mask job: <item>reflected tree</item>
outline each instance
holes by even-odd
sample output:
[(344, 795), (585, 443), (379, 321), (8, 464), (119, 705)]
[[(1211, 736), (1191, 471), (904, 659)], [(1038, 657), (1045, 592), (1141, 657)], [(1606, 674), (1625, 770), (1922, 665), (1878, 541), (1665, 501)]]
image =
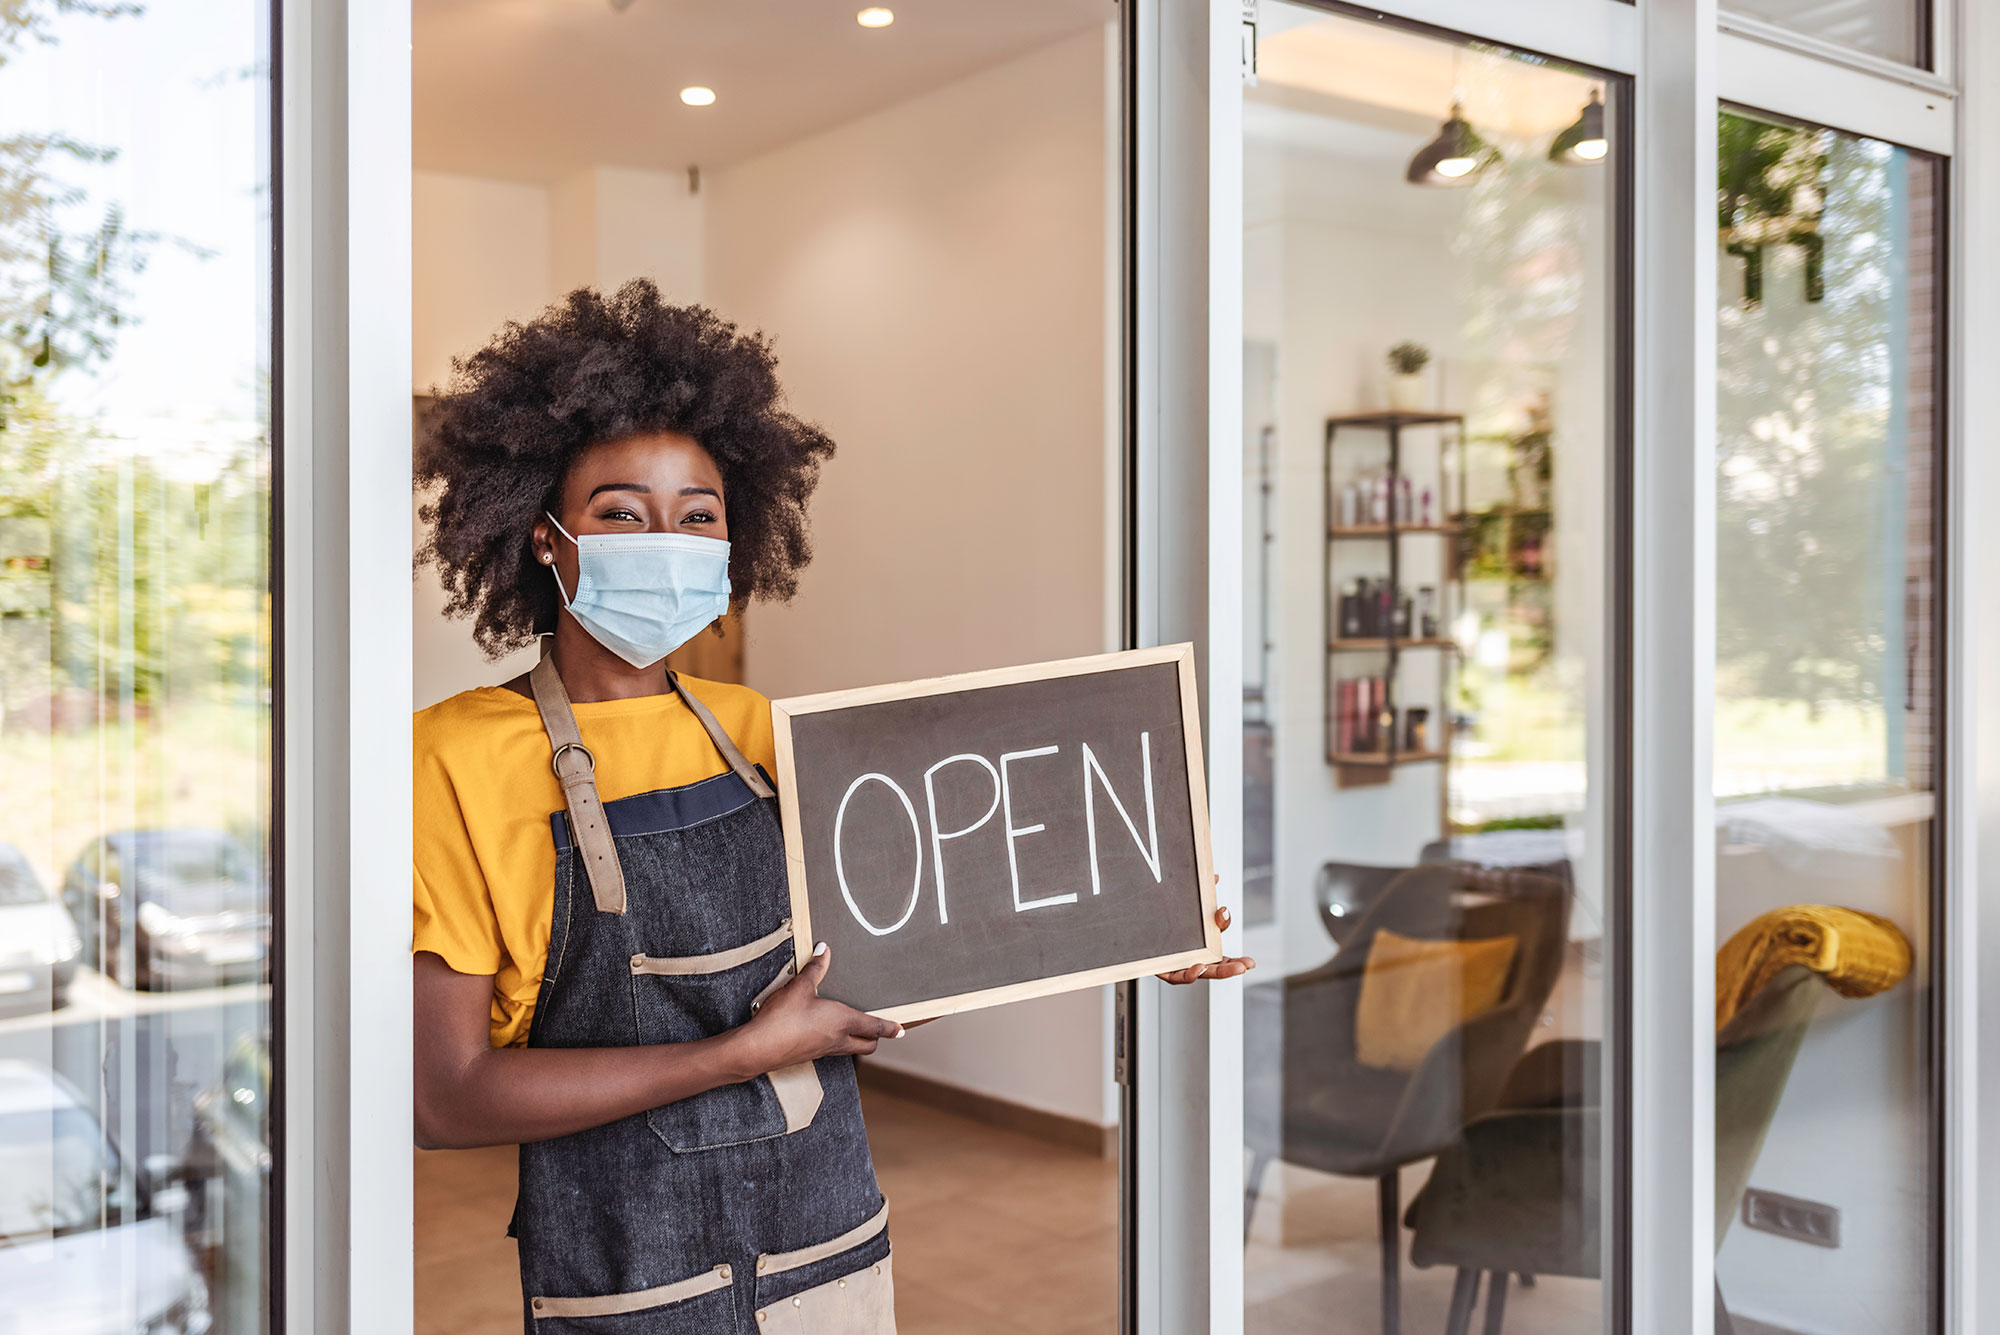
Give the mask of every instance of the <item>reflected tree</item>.
[(1889, 594), (1884, 545), (1902, 540), (1885, 525), (1884, 484), (1903, 454), (1891, 418), (1896, 398), (1894, 337), (1902, 325), (1898, 196), (1902, 173), (1897, 149), (1872, 141), (1725, 114), (1720, 136), (1721, 300), (1718, 328), (1718, 569), (1725, 582), (1716, 613), (1719, 694), (1802, 703), (1813, 713), (1832, 703), (1881, 707)]

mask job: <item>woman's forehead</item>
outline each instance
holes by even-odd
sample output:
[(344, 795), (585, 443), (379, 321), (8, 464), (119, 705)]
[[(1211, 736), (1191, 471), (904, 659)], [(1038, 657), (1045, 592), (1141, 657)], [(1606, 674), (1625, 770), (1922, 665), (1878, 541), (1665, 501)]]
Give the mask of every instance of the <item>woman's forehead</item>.
[(691, 482), (720, 489), (720, 471), (711, 456), (695, 440), (679, 432), (643, 433), (591, 445), (579, 455), (569, 470), (565, 489), (573, 497), (579, 484), (594, 489), (610, 481), (632, 481), (653, 489)]

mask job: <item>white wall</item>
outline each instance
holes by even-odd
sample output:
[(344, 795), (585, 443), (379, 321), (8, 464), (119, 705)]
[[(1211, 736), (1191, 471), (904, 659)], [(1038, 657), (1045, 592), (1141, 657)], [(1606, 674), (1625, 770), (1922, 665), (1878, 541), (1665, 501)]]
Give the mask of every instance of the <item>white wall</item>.
[[(814, 505), (815, 559), (792, 606), (755, 608), (747, 621), (746, 668), (750, 683), (776, 696), (1102, 651), (1105, 643), (1105, 198), (1106, 33), (1095, 30), (711, 176), (708, 198), (706, 291), (718, 311), (776, 335), (781, 375), (796, 410), (819, 421), (839, 444)], [(1112, 1122), (1105, 994), (1096, 990), (962, 1016), (914, 1032), (879, 1061), (1100, 1125)]]
[[(413, 181), (413, 389), (421, 394), (446, 384), (453, 359), (482, 347), (505, 321), (531, 319), (551, 300), (551, 212), (548, 191), (536, 186), (417, 171)], [(419, 709), (469, 687), (501, 682), (531, 667), (536, 652), (531, 648), (490, 663), (472, 640), (469, 622), (443, 616), (446, 597), (435, 568), (426, 565), (416, 573), (414, 593), (414, 702)], [(425, 498), (413, 496), (413, 538), (421, 546), (427, 531), (415, 512)]]
[(532, 318), (551, 298), (551, 217), (548, 191), (537, 186), (419, 171), (413, 177), (413, 285), (414, 387), (421, 393), (448, 380), (452, 358), (479, 349), (506, 320)]
[(552, 217), (552, 275), (558, 294), (591, 284), (609, 292), (633, 277), (651, 277), (669, 300), (684, 304), (699, 302), (703, 296), (705, 200), (691, 189), (687, 175), (598, 165), (587, 168), (559, 181), (550, 193)]

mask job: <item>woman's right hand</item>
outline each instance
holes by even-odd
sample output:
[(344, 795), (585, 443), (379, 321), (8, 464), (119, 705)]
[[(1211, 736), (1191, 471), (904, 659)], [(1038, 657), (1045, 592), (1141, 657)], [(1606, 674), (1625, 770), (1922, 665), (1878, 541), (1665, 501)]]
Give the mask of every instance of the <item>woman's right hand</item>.
[(874, 1052), (880, 1039), (901, 1036), (904, 1027), (818, 995), (818, 989), (830, 966), (830, 953), (823, 942), (800, 975), (770, 996), (753, 1019), (733, 1033), (747, 1078), (829, 1055), (863, 1055)]

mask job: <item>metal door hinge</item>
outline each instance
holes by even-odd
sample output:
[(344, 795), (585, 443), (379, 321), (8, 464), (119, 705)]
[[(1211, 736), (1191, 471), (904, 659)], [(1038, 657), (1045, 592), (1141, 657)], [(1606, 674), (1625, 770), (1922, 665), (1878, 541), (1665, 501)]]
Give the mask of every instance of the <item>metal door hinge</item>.
[(1129, 1087), (1132, 1083), (1128, 1044), (1129, 1017), (1128, 1012), (1128, 998), (1133, 990), (1133, 984), (1125, 983), (1114, 986), (1114, 1082), (1121, 1087)]
[(1257, 34), (1260, 0), (1241, 0), (1240, 65), (1243, 85), (1257, 86)]

